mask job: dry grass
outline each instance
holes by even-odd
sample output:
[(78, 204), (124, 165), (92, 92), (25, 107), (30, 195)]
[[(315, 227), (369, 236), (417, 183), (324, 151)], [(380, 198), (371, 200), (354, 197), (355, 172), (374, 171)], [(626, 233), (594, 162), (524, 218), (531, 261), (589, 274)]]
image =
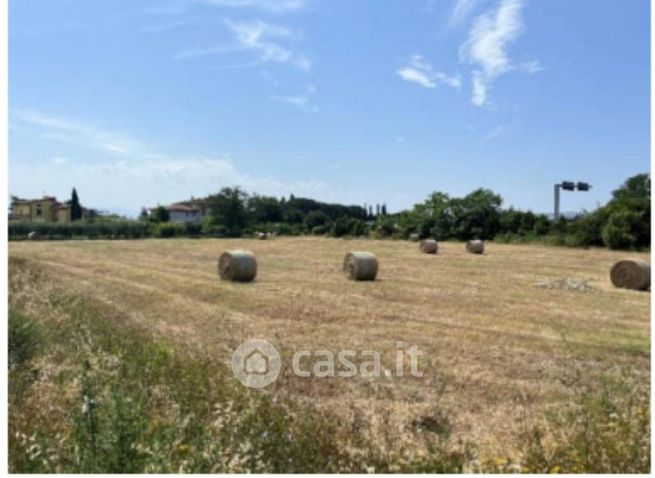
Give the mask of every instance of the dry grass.
[[(309, 379), (293, 377), (288, 366), (273, 387), (275, 393), (309, 401), (346, 415), (362, 414), (373, 426), (383, 417), (396, 423), (400, 432), (430, 416), (437, 402), (451, 412), (455, 437), (471, 441), (492, 454), (499, 449), (509, 457), (516, 448), (523, 416), (566, 402), (579, 380), (592, 382), (599, 374), (626, 364), (648, 382), (650, 357), (650, 293), (614, 289), (608, 280), (611, 264), (626, 256), (649, 261), (649, 254), (528, 246), (487, 244), (485, 255), (468, 255), (462, 243), (441, 243), (438, 256), (422, 255), (413, 242), (287, 238), (267, 241), (247, 240), (174, 240), (35, 242), (9, 243), (10, 256), (32, 259), (68, 290), (113, 308), (118, 314), (183, 347), (199, 348), (228, 363), (232, 349), (246, 338), (266, 338), (275, 344), (287, 359), (299, 348), (378, 350), (384, 363), (392, 364), (397, 340), (424, 351), (419, 365), (424, 377), (395, 379)], [(216, 259), (223, 250), (243, 247), (256, 253), (259, 272), (254, 284), (236, 284), (218, 280)], [(341, 273), (341, 260), (348, 250), (369, 250), (381, 261), (377, 282), (350, 282)], [(537, 285), (569, 279), (585, 281), (592, 289), (544, 288)]]

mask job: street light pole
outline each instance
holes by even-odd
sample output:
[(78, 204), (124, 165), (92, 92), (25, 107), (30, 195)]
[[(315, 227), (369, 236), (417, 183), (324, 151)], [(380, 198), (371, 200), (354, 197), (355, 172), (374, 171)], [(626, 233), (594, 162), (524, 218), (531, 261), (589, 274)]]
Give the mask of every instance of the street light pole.
[(560, 196), (561, 184), (555, 184), (554, 187), (554, 220), (557, 221), (559, 217), (560, 213)]
[(554, 185), (554, 220), (557, 221), (560, 215), (560, 191), (563, 189), (568, 191), (572, 191), (576, 190), (586, 192), (592, 187), (590, 184), (583, 182), (577, 182), (577, 184), (571, 181), (561, 181), (563, 182)]

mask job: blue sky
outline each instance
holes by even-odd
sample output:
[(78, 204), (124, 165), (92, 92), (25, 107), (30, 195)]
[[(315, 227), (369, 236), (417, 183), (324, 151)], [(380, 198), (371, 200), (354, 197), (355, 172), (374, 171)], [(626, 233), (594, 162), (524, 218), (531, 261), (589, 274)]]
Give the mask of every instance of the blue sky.
[(611, 193), (627, 176), (650, 170), (650, 74), (649, 51), (650, 6), (648, 0), (156, 0), (9, 0), (9, 149), (10, 193), (26, 197), (53, 194), (65, 198), (76, 185), (84, 205), (133, 214), (143, 207), (208, 194), (226, 185), (241, 185), (245, 190), (278, 196), (291, 194), (344, 203), (387, 203), (391, 211), (409, 207), (436, 190), (460, 196), (482, 185), (503, 195), (505, 205), (549, 213), (552, 208), (552, 184), (564, 179), (589, 181), (594, 187), (590, 193), (565, 193), (562, 210), (592, 209), (608, 200)]

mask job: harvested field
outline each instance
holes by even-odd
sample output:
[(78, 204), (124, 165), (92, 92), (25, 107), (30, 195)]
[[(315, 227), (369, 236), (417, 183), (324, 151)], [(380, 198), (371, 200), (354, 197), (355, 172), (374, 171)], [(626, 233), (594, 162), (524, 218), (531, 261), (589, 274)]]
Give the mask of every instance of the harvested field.
[[(650, 364), (650, 293), (618, 289), (609, 282), (609, 270), (615, 262), (626, 257), (650, 261), (649, 254), (486, 243), (485, 255), (468, 254), (462, 243), (439, 243), (439, 255), (421, 254), (415, 244), (401, 241), (341, 240), (318, 238), (276, 238), (265, 242), (253, 239), (225, 240), (172, 240), (25, 242), (9, 244), (10, 257), (23, 258), (43, 269), (59, 286), (95, 302), (179, 347), (200, 348), (229, 367), (231, 352), (240, 342), (252, 338), (268, 339), (283, 353), (283, 374), (267, 391), (312, 402), (346, 415), (359, 413), (368, 418), (373, 430), (377, 419), (395, 423), (399, 432), (429, 418), (438, 404), (451, 416), (454, 437), (511, 455), (523, 417), (566, 402), (576, 380), (594, 381), (603, 372), (627, 365), (647, 384)], [(296, 350), (377, 350), (382, 356), (382, 364), (392, 367), (397, 342), (419, 347), (421, 378), (303, 378), (292, 375), (289, 365)], [(215, 262), (222, 251), (244, 248), (257, 256), (258, 269), (256, 281), (248, 284), (219, 281)], [(345, 252), (362, 249), (376, 254), (380, 267), (376, 282), (349, 282), (340, 270)], [(590, 286), (584, 289), (539, 286), (573, 280)]]

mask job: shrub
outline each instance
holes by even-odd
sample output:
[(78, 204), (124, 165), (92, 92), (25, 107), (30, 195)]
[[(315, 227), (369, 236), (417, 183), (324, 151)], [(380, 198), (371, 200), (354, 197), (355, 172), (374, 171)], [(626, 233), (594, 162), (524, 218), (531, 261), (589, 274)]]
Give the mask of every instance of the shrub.
[(601, 235), (601, 231), (604, 223), (606, 222), (606, 218), (602, 211), (600, 210), (591, 213), (585, 213), (569, 223), (567, 227), (567, 234), (566, 243), (574, 247), (585, 246), (603, 246), (603, 241)]
[(321, 226), (316, 226), (311, 229), (311, 233), (314, 235), (325, 235), (329, 233), (330, 229), (331, 228), (327, 225), (319, 225)]
[(389, 218), (386, 217), (379, 219), (375, 227), (376, 235), (379, 237), (388, 237), (394, 234), (396, 230), (395, 223)]
[(148, 225), (141, 222), (124, 220), (116, 221), (90, 219), (92, 220), (80, 220), (73, 223), (38, 223), (22, 222), (9, 224), (8, 231), (10, 239), (15, 240), (26, 239), (29, 232), (36, 231), (44, 239), (57, 240), (77, 238), (126, 239), (148, 237)]
[(202, 227), (201, 225), (202, 234), (206, 236), (211, 237), (219, 238), (227, 236), (227, 230), (224, 226), (220, 225), (215, 225), (207, 223), (203, 223)]
[(155, 225), (155, 236), (162, 238), (170, 238), (184, 235), (186, 231), (186, 228), (184, 224), (166, 222)]
[(366, 223), (362, 219), (351, 218), (348, 220), (347, 227), (350, 235), (357, 237), (366, 235), (368, 231)]
[(303, 226), (301, 222), (296, 224), (281, 223), (277, 223), (272, 226), (272, 231), (277, 235), (287, 235), (294, 236), (303, 234)]
[(202, 225), (198, 223), (196, 223), (188, 222), (184, 224), (185, 230), (185, 234), (190, 237), (195, 237), (200, 235), (202, 231)]
[(350, 226), (349, 221), (346, 217), (341, 217), (333, 222), (330, 232), (331, 237), (342, 237), (348, 235), (350, 232)]
[(611, 249), (634, 249), (637, 244), (637, 238), (633, 231), (639, 226), (640, 218), (638, 214), (630, 211), (618, 211), (611, 214), (607, 223), (602, 231), (602, 238), (605, 245)]

